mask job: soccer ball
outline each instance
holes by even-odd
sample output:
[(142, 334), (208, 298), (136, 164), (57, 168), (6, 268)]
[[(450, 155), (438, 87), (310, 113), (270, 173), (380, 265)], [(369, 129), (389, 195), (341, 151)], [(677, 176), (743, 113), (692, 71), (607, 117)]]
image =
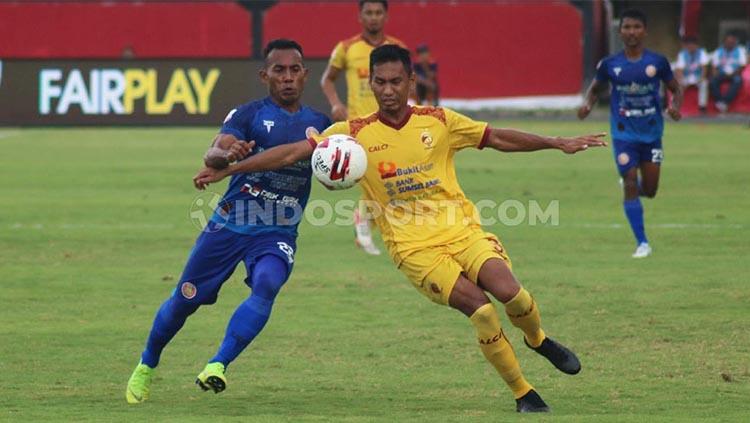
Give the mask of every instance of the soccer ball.
[(344, 135), (332, 135), (318, 144), (313, 153), (311, 159), (312, 172), (319, 182), (331, 190), (347, 189), (353, 186), (364, 176), (367, 166), (367, 158), (365, 150), (354, 138)]

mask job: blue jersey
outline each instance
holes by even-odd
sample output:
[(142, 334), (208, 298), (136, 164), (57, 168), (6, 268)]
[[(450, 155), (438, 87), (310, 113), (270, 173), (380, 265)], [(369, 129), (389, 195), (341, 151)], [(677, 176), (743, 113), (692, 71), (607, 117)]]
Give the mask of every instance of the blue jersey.
[(610, 121), (612, 138), (621, 141), (632, 142), (651, 143), (661, 139), (664, 126), (659, 92), (661, 81), (668, 82), (674, 78), (670, 65), (666, 58), (648, 50), (644, 50), (640, 59), (633, 61), (626, 58), (624, 52), (605, 58), (598, 64), (596, 80), (602, 83), (610, 82), (612, 86), (610, 103), (611, 107)]
[[(298, 225), (309, 197), (311, 186), (311, 167), (308, 159), (274, 171), (236, 174), (232, 176), (227, 190), (220, 202), (211, 220), (224, 225), (228, 229), (234, 232), (251, 235), (273, 233), (289, 235), (296, 238)], [(268, 98), (245, 104), (231, 111), (225, 120), (220, 133), (234, 135), (238, 140), (255, 141), (253, 155), (272, 147), (307, 139), (310, 127), (320, 132), (332, 124), (326, 115), (303, 105), (296, 113), (290, 113), (280, 107)]]

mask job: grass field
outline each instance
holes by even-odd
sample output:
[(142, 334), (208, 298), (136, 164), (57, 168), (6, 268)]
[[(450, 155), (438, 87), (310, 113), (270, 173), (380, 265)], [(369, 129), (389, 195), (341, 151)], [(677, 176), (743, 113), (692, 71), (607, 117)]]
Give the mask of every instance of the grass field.
[[(217, 304), (198, 311), (164, 352), (149, 403), (130, 407), (124, 400), (125, 384), (138, 358), (157, 306), (170, 294), (198, 231), (188, 215), (196, 194), (190, 181), (214, 128), (166, 129), (0, 129), (0, 288), (0, 420), (119, 421), (507, 421), (518, 418), (511, 395), (478, 350), (471, 325), (459, 313), (434, 305), (417, 293), (386, 257), (370, 258), (354, 249), (350, 227), (302, 225), (294, 274), (279, 297), (267, 329), (230, 368), (228, 390), (219, 395), (201, 392), (192, 382), (215, 351), (233, 309), (248, 295), (240, 269), (224, 287)], [(554, 410), (544, 421), (746, 421), (750, 416), (750, 263), (749, 129), (738, 126), (686, 123), (668, 124), (662, 182), (658, 198), (645, 201), (647, 227), (655, 255), (639, 262), (629, 258), (635, 245), (621, 210), (620, 192), (609, 148), (571, 157), (555, 152), (510, 155), (487, 151), (465, 151), (456, 160), (463, 187), (471, 199), (559, 202), (559, 225), (490, 226), (510, 250), (517, 276), (539, 301), (546, 331), (577, 350), (585, 369), (576, 377), (564, 376), (522, 345), (521, 333), (502, 320), (527, 376)], [(502, 123), (549, 135), (605, 130), (604, 122), (524, 122)], [(356, 198), (356, 191), (330, 193), (316, 185), (312, 198)]]

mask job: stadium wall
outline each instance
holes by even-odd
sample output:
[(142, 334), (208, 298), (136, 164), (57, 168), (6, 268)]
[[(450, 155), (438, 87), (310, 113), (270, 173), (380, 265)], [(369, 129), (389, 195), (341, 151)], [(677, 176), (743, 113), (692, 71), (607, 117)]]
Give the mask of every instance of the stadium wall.
[[(486, 100), (507, 97), (578, 94), (582, 86), (581, 18), (576, 8), (565, 2), (421, 2), (392, 2), (388, 32), (400, 38), (413, 48), (420, 43), (429, 44), (440, 67), (441, 92), (443, 97)], [(234, 2), (2, 2), (0, 8), (0, 58), (120, 58), (125, 52), (141, 59), (172, 58), (247, 58), (251, 54), (250, 15)], [(336, 42), (359, 32), (356, 2), (302, 2), (282, 1), (265, 14), (265, 40), (281, 37), (295, 38), (301, 42), (309, 58), (327, 58)]]

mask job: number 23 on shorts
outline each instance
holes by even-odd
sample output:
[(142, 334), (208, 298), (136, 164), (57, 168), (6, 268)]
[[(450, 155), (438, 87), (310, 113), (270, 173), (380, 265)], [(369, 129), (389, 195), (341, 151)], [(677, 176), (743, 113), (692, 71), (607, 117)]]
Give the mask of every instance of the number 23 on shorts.
[(651, 161), (655, 163), (661, 163), (663, 160), (663, 150), (659, 148), (654, 148), (656, 149), (651, 149), (652, 159)]

